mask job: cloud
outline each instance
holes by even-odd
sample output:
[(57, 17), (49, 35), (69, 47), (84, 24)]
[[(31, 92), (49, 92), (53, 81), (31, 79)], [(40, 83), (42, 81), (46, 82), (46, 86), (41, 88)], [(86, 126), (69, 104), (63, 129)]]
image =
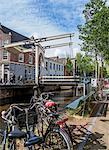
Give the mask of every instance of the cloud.
[(81, 52), (80, 50), (80, 46), (79, 45), (81, 42), (78, 37), (79, 36), (79, 32), (77, 31), (74, 32), (74, 37), (72, 37), (71, 41), (70, 38), (58, 40), (59, 41), (53, 41), (45, 44), (48, 45), (46, 44), (50, 45), (55, 44), (53, 45), (60, 43), (73, 42), (73, 44), (69, 46), (70, 45), (58, 48), (50, 49), (44, 51), (46, 52), (45, 55), (49, 57), (57, 56), (61, 57), (65, 57), (69, 56), (74, 58), (76, 55), (76, 53)]
[(63, 57), (67, 57), (68, 56), (74, 58), (78, 52), (81, 52), (79, 47), (73, 47), (73, 45), (71, 49), (69, 46), (67, 46), (65, 47), (60, 48), (50, 49), (46, 50), (45, 56), (47, 57), (51, 57), (55, 56), (56, 58), (56, 56)]
[(109, 5), (109, 0), (107, 0), (107, 2), (106, 3), (108, 7)]
[[(79, 43), (78, 37), (77, 26), (78, 24), (82, 24), (84, 22), (82, 14), (82, 10), (83, 10), (85, 4), (88, 0), (38, 0), (11, 0), (11, 2), (8, 1), (10, 0), (1, 0), (0, 3), (0, 20), (2, 24), (20, 33), (30, 37), (33, 35), (36, 37), (42, 37), (72, 32), (76, 33), (75, 34), (75, 36), (73, 40), (74, 41), (74, 45), (72, 46), (77, 52), (79, 48), (80, 49), (77, 43)], [(64, 47), (60, 49), (62, 50), (57, 49), (50, 51), (48, 51), (48, 55), (62, 55), (60, 56), (66, 55), (66, 50), (68, 54), (69, 53), (70, 53), (67, 47)], [(49, 44), (53, 44), (57, 42), (51, 41), (53, 42), (49, 42)], [(67, 42), (67, 38), (66, 40), (62, 40), (62, 42)]]
[(87, 0), (77, 0), (79, 1), (73, 0), (46, 0), (46, 3), (45, 0), (15, 0), (11, 0), (10, 4), (9, 1), (10, 0), (1, 0), (0, 7), (0, 19), (2, 23), (16, 30), (28, 35), (33, 33), (29, 33), (31, 32), (37, 32), (39, 36), (40, 35), (42, 36), (46, 34), (51, 35), (56, 32), (56, 35), (59, 31), (59, 33), (68, 32), (74, 31), (76, 28), (78, 23), (81, 24), (82, 22), (82, 18), (80, 15), (82, 11), (82, 9)]

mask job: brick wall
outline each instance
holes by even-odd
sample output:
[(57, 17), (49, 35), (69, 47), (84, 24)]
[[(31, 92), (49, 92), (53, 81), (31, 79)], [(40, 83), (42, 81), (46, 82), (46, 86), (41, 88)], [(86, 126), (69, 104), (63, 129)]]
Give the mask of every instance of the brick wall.
[(10, 55), (10, 61), (17, 62), (18, 62), (19, 53), (15, 53), (11, 52)]

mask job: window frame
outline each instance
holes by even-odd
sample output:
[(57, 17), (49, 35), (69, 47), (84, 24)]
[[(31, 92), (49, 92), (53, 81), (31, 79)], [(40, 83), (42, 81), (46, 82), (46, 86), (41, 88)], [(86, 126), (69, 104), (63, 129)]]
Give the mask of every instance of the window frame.
[(9, 44), (9, 39), (7, 39), (3, 41), (3, 45), (5, 45)]
[(52, 63), (50, 61), (50, 68), (52, 71)]
[(54, 62), (53, 66), (53, 70), (57, 69), (56, 68), (56, 64)]
[[(23, 53), (19, 53), (18, 60), (18, 61), (23, 63), (24, 61), (24, 54)], [(23, 57), (22, 58), (22, 59), (19, 58)]]
[(31, 55), (29, 55), (29, 64), (33, 64), (33, 56)]
[(60, 72), (61, 65), (59, 63), (59, 70)]
[(48, 69), (48, 62), (46, 60), (45, 67), (47, 71)]
[[(4, 60), (8, 60), (8, 51), (5, 49), (3, 49), (2, 56), (3, 61)], [(6, 52), (6, 53), (5, 54), (5, 52)]]

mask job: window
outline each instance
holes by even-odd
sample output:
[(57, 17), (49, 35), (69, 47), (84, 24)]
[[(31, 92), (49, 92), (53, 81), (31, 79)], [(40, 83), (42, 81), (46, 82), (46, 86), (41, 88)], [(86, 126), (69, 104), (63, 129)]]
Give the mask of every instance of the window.
[(8, 59), (8, 51), (7, 50), (3, 50), (3, 59)]
[(60, 70), (60, 64), (59, 66), (59, 72)]
[(4, 45), (9, 44), (9, 40), (4, 40)]
[(46, 62), (46, 70), (48, 70), (48, 62)]
[(56, 68), (58, 71), (58, 65), (57, 63)]
[(0, 40), (0, 46), (4, 46), (5, 44), (4, 40)]
[(53, 64), (53, 68), (55, 71), (55, 64)]
[(29, 64), (33, 64), (33, 56), (31, 55), (29, 55)]
[(50, 69), (52, 69), (52, 63), (50, 63)]
[(31, 68), (29, 68), (28, 74), (28, 78), (31, 79)]
[(20, 53), (19, 56), (19, 62), (24, 62), (24, 54)]
[(0, 46), (4, 46), (2, 44), (2, 40), (0, 40)]
[(63, 70), (63, 65), (62, 67), (62, 72)]

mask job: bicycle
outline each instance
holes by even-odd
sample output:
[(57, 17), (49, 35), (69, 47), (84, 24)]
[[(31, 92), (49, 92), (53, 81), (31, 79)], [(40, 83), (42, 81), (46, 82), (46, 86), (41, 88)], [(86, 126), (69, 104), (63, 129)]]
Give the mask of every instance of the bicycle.
[(98, 91), (95, 90), (94, 99), (97, 101), (106, 101), (107, 100), (107, 96), (103, 91), (103, 89), (101, 89)]
[[(54, 149), (66, 149), (71, 150), (71, 149), (67, 136), (59, 126), (57, 123), (57, 125), (52, 121), (52, 117), (53, 117), (57, 114), (52, 114), (51, 116), (51, 120), (48, 127), (47, 128), (46, 132), (43, 136), (43, 137), (36, 136), (33, 132), (34, 131), (30, 131), (30, 129), (28, 125), (28, 112), (29, 110), (34, 108), (35, 105), (34, 105), (30, 107), (24, 108), (26, 109), (25, 113), (26, 111), (26, 132), (22, 131), (17, 127), (16, 118), (14, 115), (13, 119), (13, 121), (11, 116), (10, 118), (10, 114), (11, 114), (13, 109), (17, 108), (19, 110), (23, 112), (25, 110), (21, 108), (22, 106), (15, 105), (11, 105), (11, 106), (6, 112), (2, 112), (2, 117), (6, 122), (8, 126), (11, 130), (9, 132), (7, 127), (5, 131), (4, 130), (3, 139), (2, 150), (6, 150), (6, 139), (9, 139), (8, 143), (10, 144), (7, 144), (11, 146), (7, 147), (10, 149), (8, 150), (13, 150), (17, 149), (16, 143), (16, 139), (23, 138), (25, 139), (24, 146), (27, 147), (29, 148), (27, 149), (35, 149), (35, 146), (33, 145), (42, 145), (43, 150), (44, 148), (56, 150)], [(15, 128), (12, 130), (13, 126)], [(56, 138), (55, 140), (53, 139)], [(53, 143), (56, 142), (58, 143)], [(60, 137), (57, 137), (58, 136)], [(57, 141), (58, 140), (60, 141)], [(60, 142), (62, 143), (59, 143)], [(60, 147), (61, 146), (63, 147)]]
[[(58, 112), (58, 107), (56, 103), (50, 99), (49, 100), (50, 95), (54, 95), (50, 92), (46, 93), (42, 93), (39, 98), (35, 99), (34, 98), (33, 96), (31, 102), (34, 101), (34, 102), (37, 101), (38, 107), (36, 107), (41, 120), (38, 122), (41, 122), (41, 132), (43, 136), (43, 130), (44, 126), (43, 128), (44, 125), (48, 126), (49, 122), (49, 118), (50, 119), (48, 114), (50, 113), (54, 113), (59, 114), (53, 118), (52, 121), (56, 122), (60, 127), (61, 129), (62, 127), (63, 133), (64, 131), (66, 135), (67, 133), (68, 138), (67, 136), (68, 140), (69, 138), (70, 144), (73, 148), (73, 141), (74, 141), (72, 137), (72, 135), (70, 129), (66, 123), (66, 122), (68, 119), (69, 118), (64, 118), (64, 120), (61, 116), (60, 118), (60, 112)], [(39, 132), (38, 133), (40, 136)]]
[[(3, 136), (2, 143), (2, 150), (7, 150), (7, 149), (11, 150), (15, 150), (16, 148), (15, 149), (16, 145), (16, 141), (15, 139), (16, 137), (16, 133), (18, 136), (18, 138), (22, 138), (26, 137), (26, 133), (22, 131), (20, 131), (17, 127), (16, 121), (14, 116), (13, 115), (13, 109), (12, 107), (8, 107), (10, 108), (6, 111), (2, 111), (2, 118), (4, 121), (5, 125), (5, 129), (2, 133), (2, 138)], [(14, 134), (13, 131), (14, 131), (15, 131)], [(13, 134), (13, 135), (12, 137), (12, 132)]]

